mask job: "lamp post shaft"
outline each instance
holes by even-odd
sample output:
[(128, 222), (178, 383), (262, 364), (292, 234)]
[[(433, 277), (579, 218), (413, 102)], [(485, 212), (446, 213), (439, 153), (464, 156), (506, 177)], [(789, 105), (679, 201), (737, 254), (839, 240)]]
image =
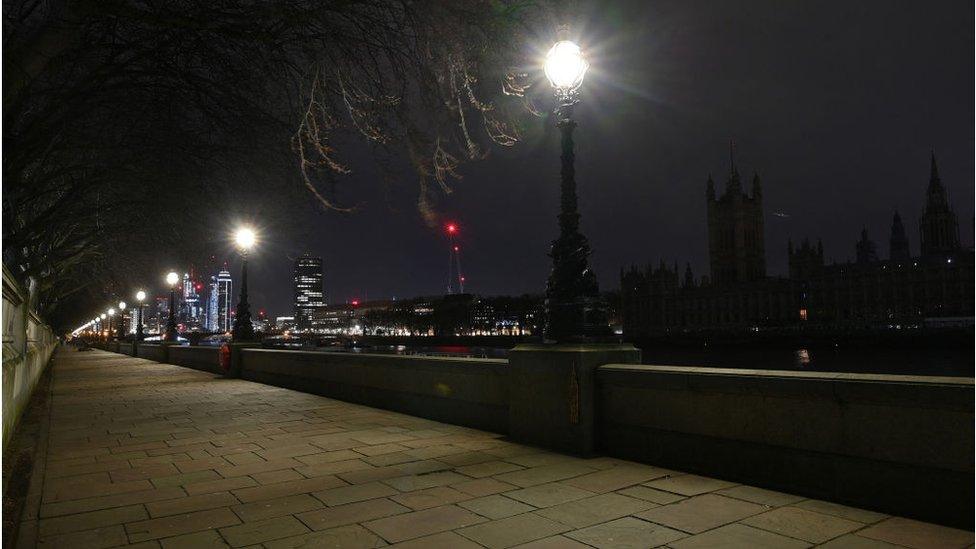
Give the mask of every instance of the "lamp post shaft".
[(255, 337), (249, 309), (247, 282), (247, 254), (245, 251), (242, 255), (242, 278), (240, 296), (236, 311), (232, 335), (232, 341), (237, 342), (248, 342), (253, 341)]
[(175, 292), (175, 286), (171, 286), (170, 291), (169, 307), (167, 324), (165, 337), (166, 341), (177, 341), (177, 331), (175, 317), (175, 309), (176, 305)]
[(605, 336), (606, 328), (599, 300), (599, 290), (595, 275), (588, 265), (590, 249), (587, 239), (579, 230), (580, 219), (575, 178), (575, 157), (573, 135), (576, 124), (572, 119), (573, 101), (562, 101), (556, 111), (561, 137), (561, 210), (559, 216), (560, 235), (553, 243), (550, 253), (553, 262), (546, 293), (546, 320), (545, 333), (546, 339), (560, 342), (583, 341)]
[(144, 328), (143, 325), (143, 310), (144, 304), (140, 303), (137, 308), (138, 321), (137, 325), (136, 334), (136, 340), (141, 342), (143, 339)]

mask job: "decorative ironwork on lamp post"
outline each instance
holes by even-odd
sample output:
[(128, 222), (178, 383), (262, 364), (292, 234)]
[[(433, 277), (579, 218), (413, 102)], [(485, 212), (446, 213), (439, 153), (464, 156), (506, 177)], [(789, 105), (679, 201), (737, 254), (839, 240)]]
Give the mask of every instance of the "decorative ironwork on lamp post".
[(108, 317), (108, 321), (106, 333), (106, 341), (110, 340), (116, 336), (115, 319), (115, 314), (116, 312), (114, 308), (109, 308), (107, 311)]
[(125, 310), (127, 305), (124, 301), (120, 301), (118, 305), (119, 309), (119, 317), (117, 331), (117, 339), (123, 339), (125, 336)]
[(136, 337), (136, 341), (141, 342), (144, 336), (143, 313), (145, 305), (146, 293), (145, 291), (139, 290), (135, 296), (137, 303), (137, 314)]
[(547, 54), (544, 67), (545, 73), (553, 88), (556, 101), (555, 113), (561, 136), (561, 196), (559, 220), (560, 234), (551, 247), (552, 268), (547, 285), (545, 339), (563, 342), (592, 340), (609, 335), (604, 308), (599, 298), (599, 290), (595, 274), (588, 265), (588, 258), (591, 252), (587, 239), (579, 230), (580, 218), (577, 202), (573, 132), (577, 124), (572, 118), (574, 106), (579, 102), (579, 91), (588, 66), (580, 47), (572, 41), (562, 40), (554, 45)]
[(234, 324), (232, 330), (232, 342), (250, 342), (255, 340), (255, 336), (248, 303), (247, 270), (248, 253), (255, 243), (256, 239), (254, 232), (247, 228), (240, 228), (235, 235), (235, 240), (242, 257), (242, 274), (240, 295), (235, 314)]
[(179, 281), (179, 275), (175, 272), (171, 272), (167, 274), (166, 281), (170, 288), (170, 293), (168, 317), (164, 341), (172, 342), (176, 342), (178, 337), (175, 316), (176, 298), (175, 296), (176, 286)]

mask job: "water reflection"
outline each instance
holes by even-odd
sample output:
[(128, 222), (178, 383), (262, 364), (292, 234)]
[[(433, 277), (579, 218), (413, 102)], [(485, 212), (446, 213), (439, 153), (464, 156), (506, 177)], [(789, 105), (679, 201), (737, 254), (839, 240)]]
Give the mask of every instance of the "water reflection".
[(807, 349), (800, 349), (795, 352), (796, 361), (795, 364), (800, 367), (805, 367), (809, 365), (811, 361), (810, 354)]

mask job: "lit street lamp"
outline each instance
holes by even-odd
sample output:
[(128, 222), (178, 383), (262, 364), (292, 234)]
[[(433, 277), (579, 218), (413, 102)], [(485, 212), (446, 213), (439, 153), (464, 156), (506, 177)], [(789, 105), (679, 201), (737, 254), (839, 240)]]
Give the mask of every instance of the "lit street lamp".
[(99, 337), (101, 338), (105, 338), (104, 327), (104, 321), (107, 317), (106, 313), (101, 313), (99, 316)]
[(255, 233), (250, 228), (239, 228), (235, 235), (235, 241), (242, 258), (242, 274), (240, 296), (236, 309), (235, 319), (232, 331), (232, 342), (247, 342), (254, 341), (255, 337), (249, 309), (247, 283), (247, 267), (248, 253), (256, 241)]
[(143, 337), (143, 313), (145, 304), (144, 303), (146, 296), (146, 291), (139, 290), (135, 296), (137, 303), (137, 318), (136, 341), (142, 341)]
[(119, 314), (119, 318), (117, 336), (118, 339), (123, 339), (125, 336), (125, 310), (127, 305), (124, 301), (120, 301), (118, 305), (120, 310)]
[(176, 286), (179, 281), (179, 275), (175, 272), (169, 272), (166, 277), (166, 281), (170, 288), (170, 296), (168, 317), (164, 341), (173, 342), (177, 342), (177, 331), (175, 317), (176, 298), (175, 296)]
[(605, 336), (607, 332), (605, 313), (599, 301), (599, 291), (595, 275), (588, 265), (590, 249), (587, 239), (579, 230), (580, 215), (578, 211), (575, 177), (573, 131), (576, 125), (572, 118), (573, 108), (579, 101), (579, 91), (588, 65), (579, 46), (567, 39), (556, 43), (548, 52), (543, 69), (554, 90), (556, 105), (555, 112), (561, 135), (561, 210), (559, 216), (560, 235), (551, 246), (552, 268), (547, 285), (545, 335), (547, 339), (563, 342)]

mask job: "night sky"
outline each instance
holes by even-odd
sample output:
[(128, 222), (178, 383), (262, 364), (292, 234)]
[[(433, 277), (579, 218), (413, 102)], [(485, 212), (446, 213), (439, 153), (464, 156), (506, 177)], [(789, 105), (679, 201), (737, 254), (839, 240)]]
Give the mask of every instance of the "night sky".
[[(960, 225), (964, 247), (974, 242), (973, 34), (971, 2), (790, 2), (789, 1), (641, 2), (596, 8), (577, 26), (591, 65), (577, 112), (577, 172), (583, 228), (594, 250), (592, 261), (603, 289), (617, 289), (619, 268), (633, 264), (690, 262), (697, 278), (707, 273), (704, 183), (711, 172), (721, 193), (729, 167), (729, 139), (736, 141), (736, 162), (747, 186), (756, 170), (764, 182), (768, 274), (786, 274), (786, 239), (822, 238), (828, 261), (845, 261), (854, 257), (854, 244), (864, 226), (886, 258), (891, 217), (897, 207), (906, 223), (913, 253), (918, 253), (918, 223), (929, 173), (929, 151), (933, 148)], [(417, 178), (408, 172), (390, 188), (362, 170), (338, 191), (363, 206), (351, 216), (321, 210), (310, 201), (302, 216), (307, 235), (279, 237), (270, 229), (252, 263), (252, 303), (274, 315), (291, 314), (291, 260), (304, 251), (324, 257), (327, 300), (332, 303), (445, 293), (449, 247), (441, 229), (426, 226), (417, 210)], [(483, 295), (542, 293), (549, 269), (548, 246), (557, 231), (559, 157), (554, 121), (540, 118), (538, 130), (512, 150), (494, 150), (487, 160), (463, 166), (464, 178), (438, 203), (444, 221), (457, 221), (461, 227), (462, 262), (469, 291)]]

